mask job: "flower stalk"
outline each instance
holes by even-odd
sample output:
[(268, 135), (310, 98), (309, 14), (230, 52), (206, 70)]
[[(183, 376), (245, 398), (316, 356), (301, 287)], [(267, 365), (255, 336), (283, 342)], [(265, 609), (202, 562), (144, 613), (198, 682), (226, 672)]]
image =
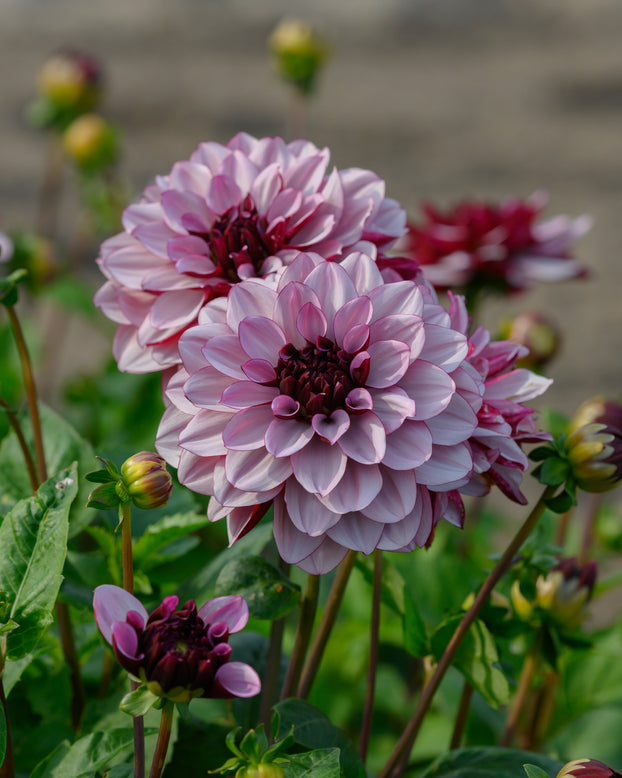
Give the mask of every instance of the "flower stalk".
[(449, 749), (452, 750), (460, 747), (468, 715), (473, 694), (474, 688), (469, 682), (465, 680), (462, 691), (458, 709), (450, 742)]
[(7, 704), (2, 681), (2, 668), (0, 668), (0, 702), (3, 708), (6, 731), (6, 743), (4, 759), (0, 767), (0, 778), (14, 778), (15, 774), (13, 756), (12, 743)]
[(500, 741), (501, 746), (509, 746), (512, 742), (518, 726), (521, 715), (525, 707), (534, 678), (539, 664), (540, 652), (540, 640), (537, 636), (527, 655), (523, 664), (516, 693), (513, 700), (507, 717), (506, 726)]
[(19, 445), (22, 451), (33, 493), (37, 490), (39, 483), (36, 467), (31, 454), (18, 418), (11, 410), (9, 404), (0, 396), (0, 405), (4, 408), (9, 422), (16, 436)]
[(411, 718), (398, 741), (387, 763), (379, 775), (379, 778), (386, 778), (402, 775), (401, 766), (414, 744), (426, 714), (445, 674), (451, 665), (459, 646), (498, 582), (510, 567), (515, 555), (536, 525), (546, 506), (546, 501), (554, 495), (558, 486), (547, 486), (521, 527), (509, 544), (498, 563), (489, 575), (456, 629), (428, 682), (423, 689), (416, 708)]
[(369, 660), (366, 692), (359, 744), (359, 753), (364, 763), (366, 761), (372, 725), (376, 675), (378, 662), (379, 646), (379, 636), (381, 601), (382, 585), (382, 550), (376, 549), (374, 553), (374, 562), (373, 585), (372, 607), (370, 623), (370, 637)]
[(326, 645), (335, 622), (348, 580), (356, 558), (356, 552), (350, 550), (339, 567), (332, 585), (321, 620), (302, 673), (297, 693), (298, 697), (305, 699), (308, 695), (320, 665)]
[(293, 694), (299, 681), (316, 614), (319, 591), (320, 579), (319, 575), (308, 574), (305, 592), (300, 604), (298, 624), (293, 648), (281, 693), (281, 700), (285, 699)]
[(166, 699), (162, 708), (159, 732), (150, 772), (148, 778), (160, 778), (165, 760), (171, 733), (175, 703)]

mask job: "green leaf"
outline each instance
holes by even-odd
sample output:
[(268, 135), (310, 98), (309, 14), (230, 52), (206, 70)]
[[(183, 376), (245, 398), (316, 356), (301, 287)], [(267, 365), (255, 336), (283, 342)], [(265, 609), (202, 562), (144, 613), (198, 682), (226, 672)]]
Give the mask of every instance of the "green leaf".
[(34, 496), (17, 503), (0, 526), (0, 588), (11, 605), (10, 616), (20, 626), (7, 634), (7, 658), (20, 659), (32, 651), (52, 619), (52, 612), (62, 580), (62, 571), (66, 554), (69, 510), (77, 492), (77, 472), (75, 464), (45, 482)]
[[(498, 655), (493, 636), (481, 620), (476, 620), (469, 630), (459, 647), (454, 660), (454, 665), (472, 686), (494, 707), (507, 703), (510, 695), (508, 681), (496, 665), (498, 661)], [(462, 616), (455, 616), (446, 621), (436, 630), (431, 639), (431, 646), (434, 656), (439, 659), (461, 620)]]
[(200, 515), (193, 512), (187, 512), (165, 517), (148, 526), (141, 538), (134, 544), (133, 555), (135, 566), (139, 568), (146, 569), (159, 561), (157, 557), (157, 552), (179, 539), (199, 530), (210, 523), (206, 515)]
[(540, 446), (532, 450), (528, 455), (531, 460), (535, 462), (540, 462), (552, 456), (557, 456), (555, 449), (550, 445)]
[(297, 605), (300, 597), (300, 588), (286, 577), (273, 565), (262, 557), (253, 556), (229, 562), (219, 574), (216, 584), (216, 596), (229, 595), (242, 595), (247, 602), (251, 617), (269, 620), (281, 618)]
[(539, 766), (527, 763), (522, 766), (527, 774), (528, 778), (550, 778), (549, 774)]
[(92, 778), (95, 772), (104, 767), (112, 759), (133, 746), (133, 732), (132, 728), (111, 729), (106, 732), (95, 732), (79, 739), (71, 746), (65, 740), (55, 751), (39, 764), (31, 774), (31, 778), (88, 778)]
[[(66, 420), (44, 405), (40, 404), (40, 412), (47, 469), (49, 473), (55, 473), (68, 466), (73, 462), (77, 462), (79, 476), (93, 469), (97, 465), (90, 444), (80, 436)], [(13, 430), (0, 443), (0, 501), (11, 504), (32, 495), (32, 488), (24, 464), (21, 449)], [(69, 534), (74, 536), (90, 522), (93, 516), (93, 511), (87, 508), (86, 504), (90, 490), (89, 486), (80, 476), (77, 497), (71, 511)], [(26, 440), (32, 450), (32, 430), (29, 418), (25, 415), (20, 418)]]
[(416, 657), (423, 657), (430, 653), (430, 647), (424, 624), (415, 601), (407, 588), (404, 589), (404, 613), (403, 622), (404, 646), (409, 653)]
[(285, 778), (339, 778), (340, 774), (340, 748), (326, 748), (313, 750), (295, 756), (295, 761), (280, 764), (285, 774)]
[(141, 686), (130, 692), (123, 697), (119, 706), (122, 711), (132, 716), (144, 716), (157, 701), (162, 699), (154, 694), (145, 686)]
[(6, 724), (6, 720), (4, 712), (4, 706), (0, 704), (0, 767), (4, 760), (6, 749), (7, 731)]
[(552, 511), (559, 514), (567, 513), (576, 502), (572, 495), (566, 489), (564, 491), (554, 497), (550, 498), (545, 501), (546, 506)]
[(559, 486), (565, 482), (569, 473), (569, 465), (567, 461), (558, 457), (549, 457), (543, 461), (539, 468), (539, 479), (542, 484), (553, 486)]
[(274, 709), (280, 716), (279, 735), (284, 736), (294, 727), (293, 733), (295, 742), (307, 748), (338, 748), (340, 752), (340, 764), (344, 778), (365, 778), (365, 769), (356, 748), (343, 731), (334, 726), (324, 713), (303, 700), (291, 698), (277, 704)]
[(549, 774), (556, 775), (563, 765), (560, 761), (543, 755), (521, 750), (496, 747), (472, 747), (450, 751), (437, 759), (417, 778), (519, 778), (523, 773), (523, 765), (527, 763), (540, 767)]

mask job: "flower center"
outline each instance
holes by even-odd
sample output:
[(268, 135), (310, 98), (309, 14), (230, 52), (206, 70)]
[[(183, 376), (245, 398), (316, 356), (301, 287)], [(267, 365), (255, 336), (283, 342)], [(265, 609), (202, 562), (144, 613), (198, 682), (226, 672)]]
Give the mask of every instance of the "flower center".
[(299, 418), (308, 419), (317, 413), (330, 415), (335, 409), (346, 409), (346, 397), (350, 391), (361, 384), (358, 379), (363, 378), (349, 368), (354, 356), (337, 347), (330, 339), (319, 336), (315, 345), (309, 344), (299, 351), (292, 343), (286, 345), (281, 349), (276, 369), (278, 386), (281, 394), (286, 395), (297, 401), (300, 407), (297, 414)]
[(251, 266), (254, 272), (242, 272), (244, 278), (250, 275), (262, 276), (261, 270), (264, 260), (275, 253), (283, 245), (282, 237), (278, 231), (268, 235), (264, 233), (260, 219), (251, 197), (247, 196), (240, 205), (229, 208), (212, 226), (209, 233), (190, 232), (208, 243), (210, 256), (217, 267), (213, 274), (221, 276), (231, 283), (236, 283), (242, 280), (239, 274), (239, 268), (244, 265)]

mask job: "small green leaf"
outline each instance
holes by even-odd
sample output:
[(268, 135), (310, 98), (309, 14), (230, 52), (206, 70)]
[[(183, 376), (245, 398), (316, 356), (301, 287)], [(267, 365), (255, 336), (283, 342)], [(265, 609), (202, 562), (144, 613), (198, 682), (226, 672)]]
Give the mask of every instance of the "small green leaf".
[(556, 513), (561, 514), (568, 512), (576, 502), (572, 495), (566, 489), (554, 497), (550, 498), (545, 501), (547, 508)]
[(18, 291), (17, 286), (28, 276), (28, 271), (22, 268), (14, 271), (6, 277), (0, 279), (0, 303), (7, 307), (12, 307), (18, 302)]
[(564, 483), (569, 475), (570, 467), (567, 461), (558, 457), (549, 457), (543, 461), (539, 469), (539, 479), (543, 484), (553, 486), (558, 486)]
[(133, 550), (134, 565), (139, 568), (147, 569), (158, 561), (157, 553), (175, 541), (199, 530), (210, 523), (206, 515), (202, 515), (192, 512), (187, 512), (165, 517), (149, 525), (142, 536), (135, 542)]
[(300, 597), (300, 588), (281, 573), (277, 568), (262, 557), (252, 556), (230, 562), (222, 570), (216, 582), (216, 596), (237, 594), (243, 596), (248, 605), (250, 614), (253, 618), (270, 620), (280, 618), (285, 615), (297, 605)]
[(424, 624), (415, 601), (407, 588), (404, 588), (404, 615), (403, 620), (404, 646), (409, 653), (416, 657), (423, 657), (430, 653), (430, 647)]
[(67, 546), (69, 510), (77, 492), (77, 470), (75, 464), (42, 484), (36, 495), (17, 503), (0, 526), (0, 588), (10, 604), (10, 618), (20, 626), (7, 634), (7, 658), (20, 659), (33, 650), (52, 619), (52, 612), (60, 587)]
[(88, 778), (92, 778), (96, 771), (106, 766), (112, 759), (133, 746), (133, 728), (110, 729), (106, 732), (95, 732), (79, 739), (71, 745), (65, 741), (50, 755), (38, 765), (31, 774), (31, 778)]
[(285, 774), (285, 778), (339, 778), (340, 774), (340, 748), (322, 748), (299, 754), (291, 758), (291, 761), (280, 765), (283, 769)]
[(522, 766), (527, 774), (528, 778), (550, 778), (549, 774), (539, 766), (527, 763)]
[(539, 462), (543, 461), (552, 456), (557, 456), (555, 449), (550, 445), (548, 446), (540, 446), (532, 450), (529, 454), (529, 459), (535, 462)]
[(122, 711), (132, 716), (144, 716), (161, 698), (154, 694), (145, 686), (141, 686), (124, 696), (119, 706)]

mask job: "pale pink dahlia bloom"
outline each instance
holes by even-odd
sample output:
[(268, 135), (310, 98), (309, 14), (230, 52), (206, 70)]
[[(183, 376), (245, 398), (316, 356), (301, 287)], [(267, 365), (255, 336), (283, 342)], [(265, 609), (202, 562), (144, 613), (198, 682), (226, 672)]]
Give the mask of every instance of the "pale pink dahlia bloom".
[[(520, 490), (522, 474), (528, 467), (528, 459), (522, 448), (522, 444), (551, 439), (547, 432), (536, 430), (534, 409), (523, 405), (541, 395), (553, 381), (524, 368), (516, 368), (516, 361), (529, 353), (527, 348), (512, 341), (491, 341), (489, 331), (479, 326), (468, 339), (469, 353), (464, 367), (474, 379), (483, 381), (482, 403), (477, 412), (478, 425), (469, 439), (474, 463), (473, 475), (467, 484), (459, 488), (461, 493), (475, 495), (486, 494), (494, 484), (509, 498), (521, 504), (528, 502)], [(461, 298), (450, 294), (450, 313), (452, 326), (459, 331), (468, 334), (469, 320)]]
[(282, 558), (312, 573), (324, 573), (335, 567), (350, 548), (369, 554), (374, 548), (401, 551), (424, 545), (441, 515), (457, 516), (445, 494), (467, 483), (474, 472), (469, 440), (477, 427), (484, 386), (478, 371), (463, 365), (468, 352), (467, 336), (452, 325), (449, 315), (427, 287), (408, 281), (384, 284), (377, 264), (367, 255), (352, 253), (340, 263), (327, 262), (317, 255), (302, 253), (283, 272), (276, 290), (253, 280), (234, 286), (226, 300), (212, 300), (200, 311), (199, 325), (186, 331), (178, 343), (183, 366), (171, 376), (166, 392), (169, 404), (160, 426), (156, 448), (178, 471), (180, 481), (195, 491), (212, 496), (208, 513), (213, 520), (227, 516), (231, 542), (247, 532), (270, 506), (274, 505), (274, 536)]
[(98, 265), (108, 280), (94, 298), (107, 317), (119, 323), (113, 350), (120, 369), (135, 373), (156, 371), (179, 362), (177, 343), (181, 333), (197, 322), (198, 312), (207, 301), (227, 294), (233, 284), (248, 278), (273, 280), (300, 250), (317, 252), (326, 259), (335, 259), (362, 240), (379, 247), (388, 246), (405, 231), (405, 214), (395, 201), (385, 198), (385, 182), (370, 171), (354, 168), (341, 171), (329, 167), (329, 151), (302, 140), (286, 144), (281, 138), (256, 138), (241, 132), (225, 145), (213, 142), (201, 143), (188, 160), (176, 163), (167, 176), (157, 177), (155, 183), (146, 188), (139, 203), (128, 206), (123, 215), (123, 232), (102, 243)]

